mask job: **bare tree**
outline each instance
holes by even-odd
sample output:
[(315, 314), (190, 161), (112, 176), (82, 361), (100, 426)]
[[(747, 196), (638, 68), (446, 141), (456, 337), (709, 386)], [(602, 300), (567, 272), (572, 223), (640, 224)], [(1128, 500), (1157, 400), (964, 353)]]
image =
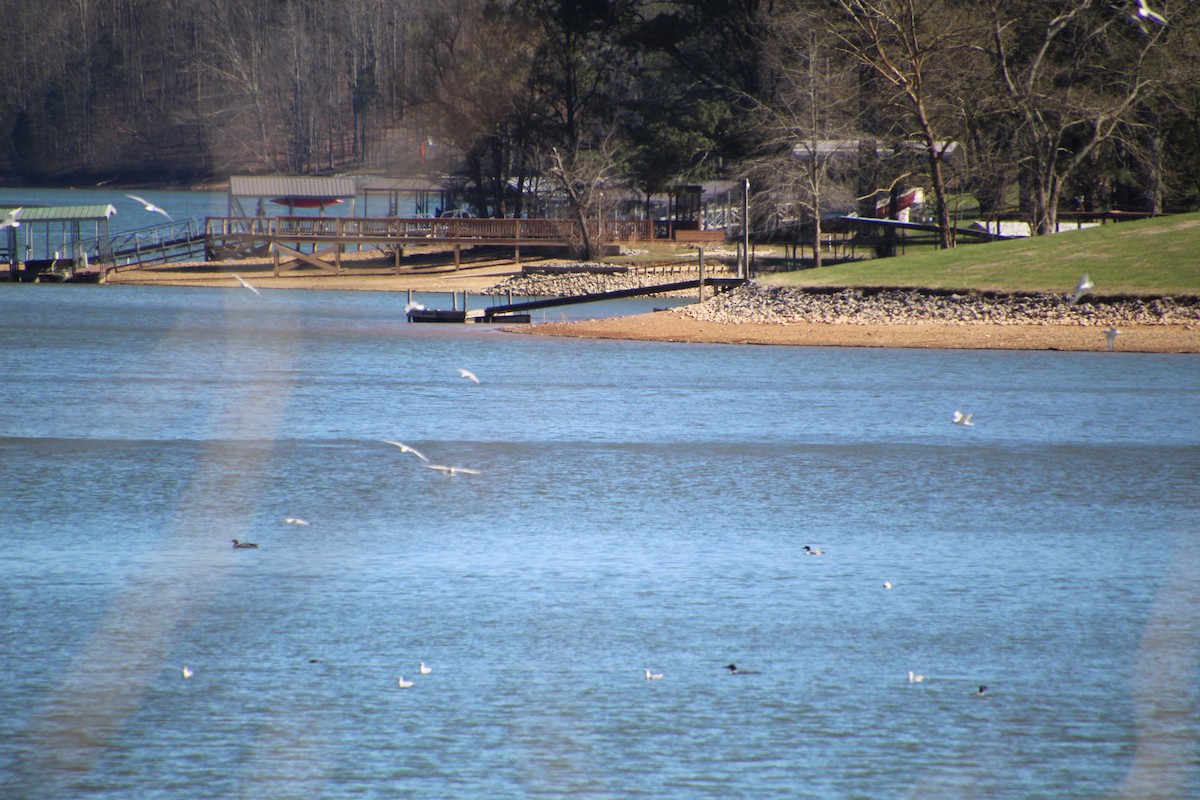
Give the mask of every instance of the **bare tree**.
[(892, 91), (881, 98), (892, 109), (903, 134), (915, 140), (923, 152), (934, 197), (940, 245), (945, 248), (954, 247), (944, 162), (958, 132), (957, 93), (953, 87), (962, 76), (957, 60), (968, 47), (967, 11), (951, 0), (833, 0), (841, 14), (830, 28), (843, 47)]
[(1156, 90), (1158, 84), (1147, 71), (1147, 59), (1159, 45), (1165, 26), (1132, 24), (1127, 11), (1112, 6), (1107, 0), (1073, 0), (1047, 11), (1043, 5), (990, 0), (991, 52), (1000, 89), (1007, 101), (1016, 127), (1013, 158), (1025, 166), (1032, 197), (1032, 226), (1039, 235), (1055, 231), (1059, 205), (1066, 182), (1134, 119), (1140, 104)]
[(785, 209), (797, 203), (812, 222), (808, 229), (816, 267), (821, 267), (822, 216), (834, 186), (842, 176), (836, 166), (852, 163), (856, 155), (858, 97), (853, 67), (822, 33), (815, 15), (807, 9), (774, 17), (769, 29), (767, 64), (774, 73), (776, 90), (770, 100), (756, 104), (763, 121), (768, 157), (761, 162), (773, 175), (770, 184), (784, 192), (777, 205)]
[(579, 240), (575, 248), (581, 257), (587, 260), (593, 260), (599, 257), (606, 235), (604, 220), (604, 191), (621, 172), (621, 162), (617, 155), (618, 147), (614, 137), (600, 141), (596, 147), (564, 153), (556, 147), (551, 147), (546, 158), (548, 176), (566, 198), (568, 215), (575, 224)]

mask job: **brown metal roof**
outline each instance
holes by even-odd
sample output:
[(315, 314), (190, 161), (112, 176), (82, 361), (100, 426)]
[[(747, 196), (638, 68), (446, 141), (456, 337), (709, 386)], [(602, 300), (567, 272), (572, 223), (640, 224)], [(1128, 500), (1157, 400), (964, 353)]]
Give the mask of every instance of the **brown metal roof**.
[(353, 178), (306, 177), (296, 176), (231, 176), (229, 194), (238, 197), (275, 197), (341, 199), (356, 197), (356, 186)]

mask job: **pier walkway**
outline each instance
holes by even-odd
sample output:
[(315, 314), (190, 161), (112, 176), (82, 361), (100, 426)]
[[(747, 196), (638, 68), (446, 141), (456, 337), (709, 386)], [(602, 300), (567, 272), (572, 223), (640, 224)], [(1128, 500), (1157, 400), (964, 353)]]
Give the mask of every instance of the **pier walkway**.
[(465, 296), (462, 310), (414, 309), (408, 312), (409, 322), (529, 322), (528, 312), (539, 309), (688, 290), (698, 290), (703, 286), (712, 287), (717, 293), (745, 283), (745, 278), (732, 278), (706, 277), (655, 285), (570, 296), (549, 297), (527, 301), (494, 305), (477, 309), (467, 309)]
[[(457, 268), (462, 246), (496, 245), (514, 247), (514, 260), (519, 262), (521, 246), (570, 245), (579, 241), (578, 225), (573, 221), (561, 219), (465, 218), (260, 217), (214, 217), (207, 220), (206, 231), (210, 253), (217, 257), (272, 253), (275, 261), (274, 275), (305, 264), (329, 271), (340, 271), (342, 254), (348, 246), (394, 247), (396, 251), (396, 269), (399, 273), (400, 249), (405, 246), (436, 244), (452, 246)], [(597, 238), (607, 241), (643, 241), (655, 238), (655, 224), (648, 220), (604, 220), (604, 231), (596, 231)]]

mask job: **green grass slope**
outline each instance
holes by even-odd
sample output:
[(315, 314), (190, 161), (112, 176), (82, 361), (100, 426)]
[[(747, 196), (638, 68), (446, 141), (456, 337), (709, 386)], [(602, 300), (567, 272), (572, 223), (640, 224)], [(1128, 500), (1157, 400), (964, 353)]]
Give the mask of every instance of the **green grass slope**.
[(925, 246), (894, 258), (871, 260), (762, 276), (761, 282), (772, 285), (800, 286), (913, 287), (1010, 292), (1070, 292), (1085, 272), (1094, 280), (1096, 295), (1200, 295), (1200, 212), (1061, 232), (1055, 235), (982, 244), (968, 244), (942, 251)]

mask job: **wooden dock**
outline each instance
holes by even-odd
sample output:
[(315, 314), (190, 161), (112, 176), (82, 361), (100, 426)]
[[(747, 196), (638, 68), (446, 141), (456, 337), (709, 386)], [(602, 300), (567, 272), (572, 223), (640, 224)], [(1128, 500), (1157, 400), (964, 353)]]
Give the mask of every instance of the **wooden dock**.
[[(515, 260), (520, 261), (520, 248), (524, 246), (565, 246), (579, 239), (575, 221), (562, 219), (464, 218), (266, 217), (213, 217), (206, 221), (209, 251), (236, 253), (269, 251), (274, 255), (274, 274), (306, 265), (333, 272), (341, 271), (341, 255), (348, 246), (392, 247), (396, 249), (396, 269), (399, 273), (400, 250), (405, 246), (438, 244), (453, 247), (456, 267), (460, 265), (461, 248), (482, 245), (512, 246)], [(607, 241), (648, 241), (655, 237), (655, 222), (648, 220), (605, 220), (601, 238)]]
[(413, 309), (407, 314), (409, 322), (454, 322), (463, 323), (530, 322), (529, 312), (540, 309), (688, 290), (699, 290), (701, 286), (713, 287), (718, 293), (745, 283), (745, 279), (706, 277), (655, 285), (570, 296), (550, 297), (515, 303), (509, 303), (468, 310), (464, 299), (464, 309)]

